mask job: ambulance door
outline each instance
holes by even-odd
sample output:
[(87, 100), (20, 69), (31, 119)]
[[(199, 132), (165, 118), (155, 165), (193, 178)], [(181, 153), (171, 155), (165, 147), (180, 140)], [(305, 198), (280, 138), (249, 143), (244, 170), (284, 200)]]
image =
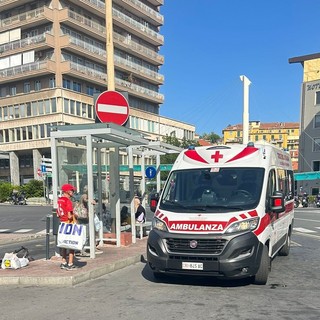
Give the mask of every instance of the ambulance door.
[(268, 180), (267, 192), (266, 197), (266, 214), (268, 214), (270, 218), (270, 229), (269, 227), (270, 233), (270, 247), (272, 251), (273, 252), (277, 242), (278, 237), (277, 230), (276, 218), (276, 214), (272, 212), (271, 211), (269, 207), (270, 198), (274, 193), (277, 189), (277, 184), (276, 173), (275, 169), (271, 169), (269, 173)]

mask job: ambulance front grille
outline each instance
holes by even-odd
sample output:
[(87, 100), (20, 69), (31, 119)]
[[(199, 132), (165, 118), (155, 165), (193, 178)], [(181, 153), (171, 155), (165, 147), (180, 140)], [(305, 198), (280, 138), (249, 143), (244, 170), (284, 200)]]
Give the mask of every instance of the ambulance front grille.
[(209, 254), (213, 254), (217, 255), (222, 252), (226, 244), (227, 240), (225, 239), (197, 239), (196, 241), (197, 243), (195, 248), (191, 247), (192, 243), (194, 247), (194, 243), (195, 239), (182, 239), (170, 238), (166, 240), (167, 247), (169, 252), (176, 253), (186, 253)]

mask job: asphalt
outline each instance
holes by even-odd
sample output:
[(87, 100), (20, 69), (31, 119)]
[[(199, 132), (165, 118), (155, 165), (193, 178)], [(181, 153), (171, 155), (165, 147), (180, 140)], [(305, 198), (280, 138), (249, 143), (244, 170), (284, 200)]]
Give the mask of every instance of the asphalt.
[[(104, 244), (100, 249), (103, 253), (97, 254), (95, 260), (88, 257), (75, 256), (75, 264), (79, 267), (75, 270), (70, 271), (60, 269), (61, 257), (52, 256), (49, 260), (43, 259), (31, 261), (28, 266), (16, 270), (10, 269), (0, 269), (0, 285), (22, 285), (45, 286), (72, 286), (94, 279), (136, 263), (145, 261), (147, 237), (141, 239), (137, 239), (136, 243), (125, 246), (117, 247), (111, 244)], [(27, 239), (33, 239), (32, 235), (21, 238), (16, 238), (12, 235), (0, 235), (0, 244), (2, 244), (14, 241), (18, 242)]]

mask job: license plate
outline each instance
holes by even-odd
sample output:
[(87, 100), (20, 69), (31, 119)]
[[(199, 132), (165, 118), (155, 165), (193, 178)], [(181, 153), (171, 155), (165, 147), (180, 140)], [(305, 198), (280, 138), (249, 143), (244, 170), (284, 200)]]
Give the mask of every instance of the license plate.
[(203, 263), (186, 262), (182, 262), (182, 269), (189, 270), (203, 270)]

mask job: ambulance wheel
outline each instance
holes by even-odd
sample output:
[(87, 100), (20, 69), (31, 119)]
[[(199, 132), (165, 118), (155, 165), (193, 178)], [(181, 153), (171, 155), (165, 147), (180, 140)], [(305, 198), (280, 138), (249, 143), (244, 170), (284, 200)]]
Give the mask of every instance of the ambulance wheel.
[(257, 285), (265, 285), (267, 282), (268, 277), (270, 269), (271, 269), (271, 260), (268, 253), (268, 247), (264, 245), (263, 249), (260, 264), (258, 271), (254, 277), (254, 279), (253, 283)]
[(291, 233), (289, 232), (287, 236), (287, 237), (286, 241), (284, 245), (280, 250), (278, 254), (281, 256), (287, 256), (289, 255), (291, 240)]

